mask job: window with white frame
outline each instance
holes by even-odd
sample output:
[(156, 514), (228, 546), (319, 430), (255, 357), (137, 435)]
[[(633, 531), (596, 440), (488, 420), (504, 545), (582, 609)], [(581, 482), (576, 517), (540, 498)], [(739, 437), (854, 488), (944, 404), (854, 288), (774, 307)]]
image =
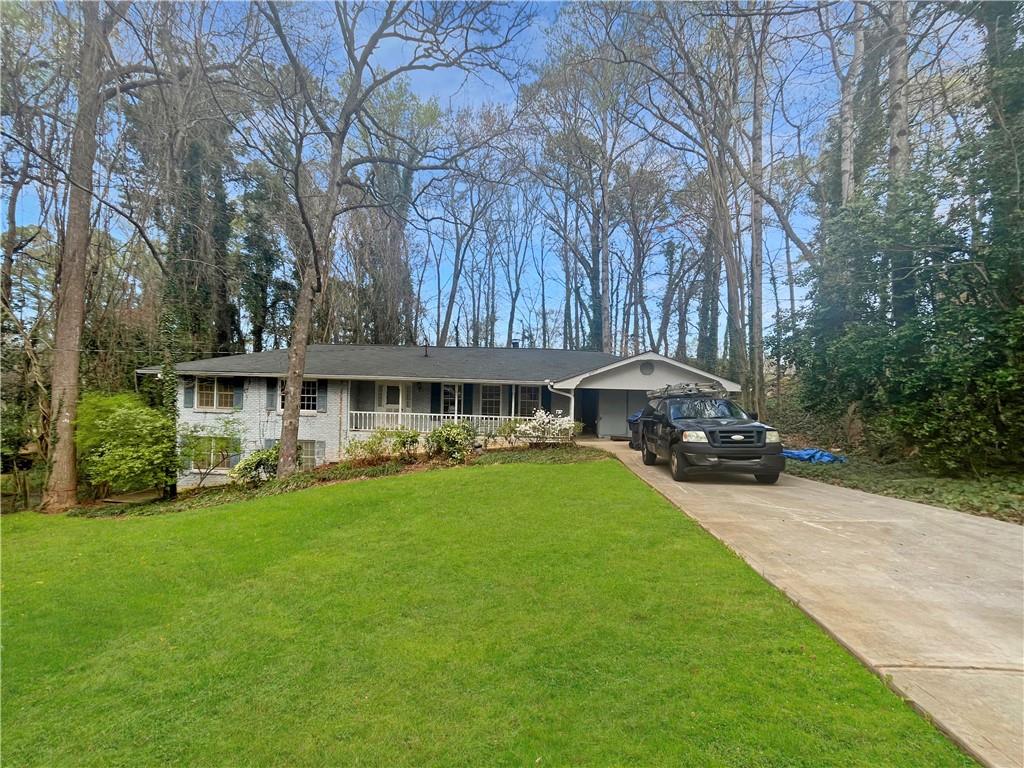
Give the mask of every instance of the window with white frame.
[(238, 447), (231, 438), (212, 436), (198, 438), (195, 447), (192, 457), (192, 468), (197, 471), (229, 469), (231, 456), (238, 453)]
[(316, 442), (312, 440), (300, 440), (296, 442), (298, 447), (297, 466), (304, 470), (310, 470), (316, 467)]
[(540, 407), (540, 387), (531, 385), (527, 386), (519, 386), (518, 411), (520, 417), (532, 417)]
[[(303, 380), (300, 396), (300, 411), (306, 411), (313, 412), (317, 411), (317, 402), (318, 380)], [(285, 392), (286, 384), (285, 380), (279, 380), (280, 402), (280, 408), (283, 412), (285, 401)]]
[(447, 414), (461, 414), (463, 411), (462, 405), (463, 393), (463, 388), (462, 384), (444, 384), (442, 387), (442, 413)]
[(485, 384), (481, 386), (481, 414), (485, 416), (501, 416), (501, 385), (495, 385)]
[(212, 379), (198, 379), (196, 383), (196, 406), (201, 409), (211, 409), (228, 410), (234, 407), (234, 384), (233, 380), (210, 378)]

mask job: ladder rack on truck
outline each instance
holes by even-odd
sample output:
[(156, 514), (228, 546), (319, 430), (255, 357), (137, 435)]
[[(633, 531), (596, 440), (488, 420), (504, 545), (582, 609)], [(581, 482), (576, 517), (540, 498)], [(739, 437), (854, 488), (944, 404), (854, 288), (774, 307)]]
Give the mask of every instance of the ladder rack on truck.
[(681, 383), (673, 385), (668, 385), (659, 389), (647, 391), (647, 396), (652, 398), (656, 397), (705, 395), (706, 396), (727, 397), (727, 392), (720, 384), (714, 383), (696, 382), (694, 383)]

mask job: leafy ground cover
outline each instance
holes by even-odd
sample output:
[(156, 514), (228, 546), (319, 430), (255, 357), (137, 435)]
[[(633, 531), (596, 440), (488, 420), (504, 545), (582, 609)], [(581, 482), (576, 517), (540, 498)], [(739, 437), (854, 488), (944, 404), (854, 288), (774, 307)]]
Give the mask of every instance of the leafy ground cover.
[(103, 519), (21, 513), (3, 516), (4, 666), (2, 701), (4, 764), (24, 766), (275, 765), (425, 765), (964, 766), (971, 762), (751, 569), (617, 463), (606, 460), (563, 464), (518, 463), (405, 474), (364, 482), (327, 485), (179, 514)]
[(883, 463), (859, 456), (850, 456), (845, 464), (814, 465), (787, 459), (785, 471), (789, 474), (893, 497), (926, 503), (1024, 525), (1024, 477), (1010, 474), (992, 475), (976, 478), (956, 478), (940, 477), (910, 462)]

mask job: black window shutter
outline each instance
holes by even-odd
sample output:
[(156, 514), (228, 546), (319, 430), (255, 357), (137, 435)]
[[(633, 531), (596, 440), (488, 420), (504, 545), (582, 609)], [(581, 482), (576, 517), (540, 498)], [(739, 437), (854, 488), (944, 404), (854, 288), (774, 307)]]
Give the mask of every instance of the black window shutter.
[(436, 382), (431, 384), (430, 399), (430, 412), (436, 414), (441, 413), (441, 384)]
[(471, 382), (463, 385), (463, 413), (468, 414), (474, 414), (474, 386)]
[(545, 385), (540, 388), (541, 396), (541, 406), (545, 411), (549, 412), (551, 411), (552, 393)]
[(323, 413), (327, 411), (328, 389), (328, 380), (324, 379), (319, 379), (317, 382), (317, 411)]
[(266, 411), (276, 411), (279, 392), (279, 385), (277, 379), (266, 379)]
[(242, 410), (244, 402), (244, 390), (245, 380), (241, 378), (234, 380), (233, 405), (234, 410)]
[(184, 408), (194, 408), (195, 394), (195, 379), (186, 379), (184, 383)]
[(510, 385), (502, 388), (507, 390), (508, 397), (507, 402), (507, 411), (508, 415), (512, 416), (516, 415), (513, 411), (513, 395), (514, 385)]

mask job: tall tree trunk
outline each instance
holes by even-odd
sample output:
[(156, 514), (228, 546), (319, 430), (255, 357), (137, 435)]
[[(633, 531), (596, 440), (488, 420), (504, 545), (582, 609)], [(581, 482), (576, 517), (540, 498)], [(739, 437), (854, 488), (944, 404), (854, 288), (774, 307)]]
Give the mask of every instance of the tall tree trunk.
[(278, 476), (286, 476), (296, 472), (298, 433), (300, 410), (300, 398), (310, 331), (315, 291), (314, 265), (308, 262), (302, 271), (291, 332), (291, 340), (288, 359), (288, 370), (286, 379), (278, 469)]
[(795, 279), (791, 249), (791, 242), (789, 238), (785, 236), (784, 241), (787, 275), (788, 294), (790, 309), (790, 315), (789, 319), (792, 333), (795, 334), (796, 330), (796, 311), (795, 288)]
[(850, 64), (841, 82), (840, 121), (840, 150), (841, 204), (845, 206), (851, 201), (855, 193), (855, 175), (854, 158), (856, 142), (856, 129), (854, 111), (854, 98), (860, 76), (864, 53), (863, 6), (860, 2), (854, 2), (854, 10), (853, 49)]
[[(606, 300), (610, 300), (610, 275), (602, 270), (604, 252), (602, 246), (602, 214), (601, 205), (595, 202), (591, 212), (590, 237), (590, 262), (586, 270), (590, 289), (589, 339), (588, 348), (605, 351), (605, 340), (610, 341), (610, 302), (606, 312), (605, 308)], [(607, 314), (608, 324), (603, 323)]]
[(676, 347), (676, 356), (679, 360), (686, 361), (688, 357), (687, 341), (688, 321), (690, 294), (681, 284), (678, 290), (677, 306), (678, 332)]
[(445, 308), (444, 317), (437, 340), (437, 346), (446, 346), (452, 323), (452, 319), (456, 302), (458, 297), (458, 290), (465, 259), (465, 252), (466, 246), (461, 236), (456, 236), (454, 251), (452, 280)]
[(608, 199), (609, 195), (609, 172), (607, 168), (602, 171), (600, 246), (601, 301), (600, 308), (602, 333), (599, 341), (601, 350), (607, 353), (612, 351), (612, 333), (610, 295), (610, 274), (611, 270), (610, 257), (610, 215)]
[(707, 370), (714, 371), (718, 364), (719, 300), (719, 289), (721, 277), (721, 258), (712, 230), (713, 222), (706, 235), (703, 262), (701, 292), (698, 308), (698, 334), (696, 354), (697, 361)]
[[(762, 316), (763, 228), (764, 201), (758, 192), (751, 190), (750, 318), (750, 346), (751, 402), (755, 411), (762, 414), (765, 410), (763, 320)], [(764, 32), (767, 22), (762, 22), (760, 42), (755, 48), (753, 67), (753, 110), (751, 126), (751, 174), (759, 189), (763, 184), (763, 100), (764, 96), (763, 61)]]
[[(308, 259), (299, 272), (300, 284), (292, 323), (288, 370), (286, 381), (277, 475), (284, 478), (297, 470), (298, 435), (301, 391), (310, 333), (314, 298), (323, 286), (320, 271), (327, 268), (332, 247), (334, 225), (342, 183), (341, 174), (344, 137), (336, 133), (331, 144), (330, 170), (326, 188), (327, 192), (313, 224), (314, 230), (309, 244)], [(296, 195), (300, 194), (301, 180), (296, 173)]]
[[(743, 289), (743, 266), (735, 247), (731, 221), (727, 207), (720, 211), (717, 217), (717, 233), (716, 244), (722, 254), (726, 272), (728, 336), (728, 349), (729, 375), (742, 384), (749, 396), (749, 368), (745, 337)], [(718, 205), (728, 205), (723, 189), (718, 191)]]
[(775, 309), (774, 314), (775, 335), (777, 342), (775, 346), (775, 404), (777, 411), (781, 406), (782, 355), (781, 332), (781, 310), (777, 272), (774, 259), (769, 259), (770, 284), (772, 288)]
[(0, 307), (3, 311), (12, 312), (11, 306), (13, 287), (13, 267), (14, 253), (18, 244), (17, 219), (17, 205), (21, 190), (28, 180), (29, 162), (29, 156), (26, 150), (23, 154), (23, 161), (17, 177), (8, 189), (7, 222), (4, 238), (2, 271), (0, 269)]
[(549, 348), (549, 332), (547, 308), (546, 293), (546, 281), (545, 256), (543, 242), (542, 238), (539, 267), (540, 287), (541, 324), (542, 347)]
[[(906, 179), (910, 169), (909, 124), (907, 100), (908, 76), (908, 55), (907, 37), (908, 29), (907, 6), (901, 2), (895, 2), (890, 5), (891, 36), (888, 67), (889, 108), (889, 141), (887, 214), (891, 223), (903, 215)], [(915, 279), (913, 273), (913, 255), (904, 244), (897, 243), (889, 254), (892, 295), (892, 318), (897, 326), (915, 313)]]
[(42, 508), (48, 512), (61, 512), (75, 505), (78, 479), (74, 438), (74, 430), (79, 394), (80, 347), (85, 311), (86, 269), (91, 237), (91, 209), (93, 182), (93, 168), (97, 151), (98, 123), (103, 103), (101, 93), (105, 27), (112, 28), (116, 17), (108, 25), (101, 22), (98, 3), (84, 3), (80, 6), (83, 16), (83, 36), (79, 60), (79, 77), (76, 96), (78, 109), (71, 141), (68, 209), (64, 246), (59, 266), (55, 293), (56, 315), (51, 382), (51, 409), (55, 442), (52, 446), (50, 474), (42, 500)]

